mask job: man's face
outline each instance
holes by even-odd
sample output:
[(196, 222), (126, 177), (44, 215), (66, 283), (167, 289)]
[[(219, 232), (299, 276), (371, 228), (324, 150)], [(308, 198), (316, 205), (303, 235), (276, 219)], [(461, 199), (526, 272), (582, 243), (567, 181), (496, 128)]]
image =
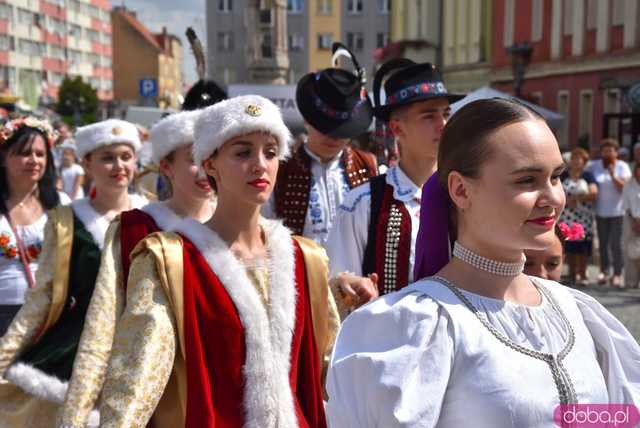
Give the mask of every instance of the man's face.
[(398, 139), (403, 156), (416, 156), (420, 158), (436, 158), (443, 129), (450, 115), (449, 101), (443, 97), (438, 99), (428, 100), (413, 103), (393, 115), (389, 122), (389, 126), (393, 133)]

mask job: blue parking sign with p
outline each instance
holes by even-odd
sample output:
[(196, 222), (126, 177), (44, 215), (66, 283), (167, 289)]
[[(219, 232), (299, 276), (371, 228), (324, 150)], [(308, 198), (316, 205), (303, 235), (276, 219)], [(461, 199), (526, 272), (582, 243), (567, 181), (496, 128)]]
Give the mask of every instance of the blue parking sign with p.
[(157, 79), (146, 78), (139, 81), (139, 88), (140, 96), (145, 97), (156, 97), (158, 92)]

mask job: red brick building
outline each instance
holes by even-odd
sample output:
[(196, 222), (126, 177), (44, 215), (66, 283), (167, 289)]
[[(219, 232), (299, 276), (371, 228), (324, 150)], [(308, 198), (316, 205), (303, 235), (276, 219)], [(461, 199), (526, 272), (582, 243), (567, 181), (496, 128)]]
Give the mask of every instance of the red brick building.
[(627, 98), (629, 88), (640, 81), (640, 3), (635, 0), (493, 0), (492, 86), (507, 93), (514, 91), (512, 58), (507, 52), (507, 48), (516, 44), (527, 43), (532, 49), (530, 62), (526, 68), (521, 92), (524, 97), (565, 115), (565, 128), (559, 131), (558, 139), (564, 147), (574, 146), (581, 139), (587, 139), (593, 144), (606, 135), (618, 137), (624, 145), (632, 145), (640, 132), (640, 120), (630, 117), (612, 119), (603, 126), (604, 113), (626, 113), (632, 110)]

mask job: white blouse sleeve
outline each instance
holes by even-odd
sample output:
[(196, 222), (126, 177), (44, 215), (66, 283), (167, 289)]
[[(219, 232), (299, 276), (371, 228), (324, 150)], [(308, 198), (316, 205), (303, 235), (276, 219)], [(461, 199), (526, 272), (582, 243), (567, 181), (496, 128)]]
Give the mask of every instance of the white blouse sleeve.
[(453, 362), (454, 352), (452, 327), (447, 312), (429, 297), (415, 292), (409, 294), (401, 292), (385, 296), (352, 313), (343, 324), (336, 343), (327, 379), (328, 402), (325, 408), (330, 428), (418, 427), (435, 426), (438, 421)]
[(367, 183), (352, 190), (348, 193), (340, 206), (326, 244), (326, 249), (329, 259), (330, 277), (334, 277), (342, 272), (348, 271), (362, 277), (362, 265), (367, 242), (370, 217), (370, 187)]
[(573, 295), (587, 327), (594, 341), (599, 364), (606, 380), (610, 403), (617, 404), (631, 404), (640, 405), (640, 347), (638, 343), (626, 328), (611, 313), (592, 297), (582, 292), (571, 289)]

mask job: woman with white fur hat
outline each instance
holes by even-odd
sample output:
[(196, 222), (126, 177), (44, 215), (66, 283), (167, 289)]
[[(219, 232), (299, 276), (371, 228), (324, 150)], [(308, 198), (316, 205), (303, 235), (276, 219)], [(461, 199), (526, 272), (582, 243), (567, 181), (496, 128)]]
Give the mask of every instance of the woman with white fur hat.
[(127, 305), (118, 325), (107, 376), (100, 403), (101, 427), (143, 427), (151, 420), (155, 428), (218, 426), (281, 428), (306, 427), (325, 427), (321, 373), (321, 359), (333, 340), (327, 307), (335, 308), (327, 286), (327, 260), (323, 249), (307, 239), (295, 237), (280, 222), (261, 218), (260, 209), (271, 194), (277, 174), (279, 160), (288, 156), (290, 136), (277, 107), (267, 99), (257, 96), (241, 96), (221, 102), (202, 111), (195, 128), (194, 161), (204, 170), (216, 191), (218, 200), (215, 214), (204, 224), (187, 218), (174, 227), (174, 231), (153, 234), (141, 241), (133, 252), (127, 288)]
[(111, 225), (106, 236), (102, 262), (85, 321), (84, 334), (80, 342), (67, 394), (61, 415), (60, 426), (85, 426), (96, 403), (104, 382), (117, 322), (124, 309), (126, 297), (126, 284), (130, 263), (130, 253), (141, 239), (154, 232), (172, 230), (173, 226), (186, 217), (202, 222), (209, 220), (215, 209), (213, 191), (207, 179), (198, 175), (198, 169), (193, 161), (192, 152), (194, 125), (201, 111), (196, 110), (177, 113), (164, 118), (151, 128), (151, 159), (168, 180), (173, 190), (171, 198), (165, 201), (151, 203), (138, 210), (123, 212)]
[(0, 426), (32, 426), (45, 427), (54, 425), (56, 412), (64, 399), (84, 321), (98, 271), (105, 234), (111, 220), (122, 211), (143, 206), (147, 201), (136, 195), (128, 195), (128, 187), (134, 173), (140, 141), (135, 125), (121, 120), (111, 119), (78, 129), (76, 136), (78, 154), (95, 183), (95, 197), (75, 200), (70, 206), (57, 207), (50, 212), (35, 286), (26, 296), (25, 303), (0, 341), (0, 374), (11, 383), (0, 384)]

